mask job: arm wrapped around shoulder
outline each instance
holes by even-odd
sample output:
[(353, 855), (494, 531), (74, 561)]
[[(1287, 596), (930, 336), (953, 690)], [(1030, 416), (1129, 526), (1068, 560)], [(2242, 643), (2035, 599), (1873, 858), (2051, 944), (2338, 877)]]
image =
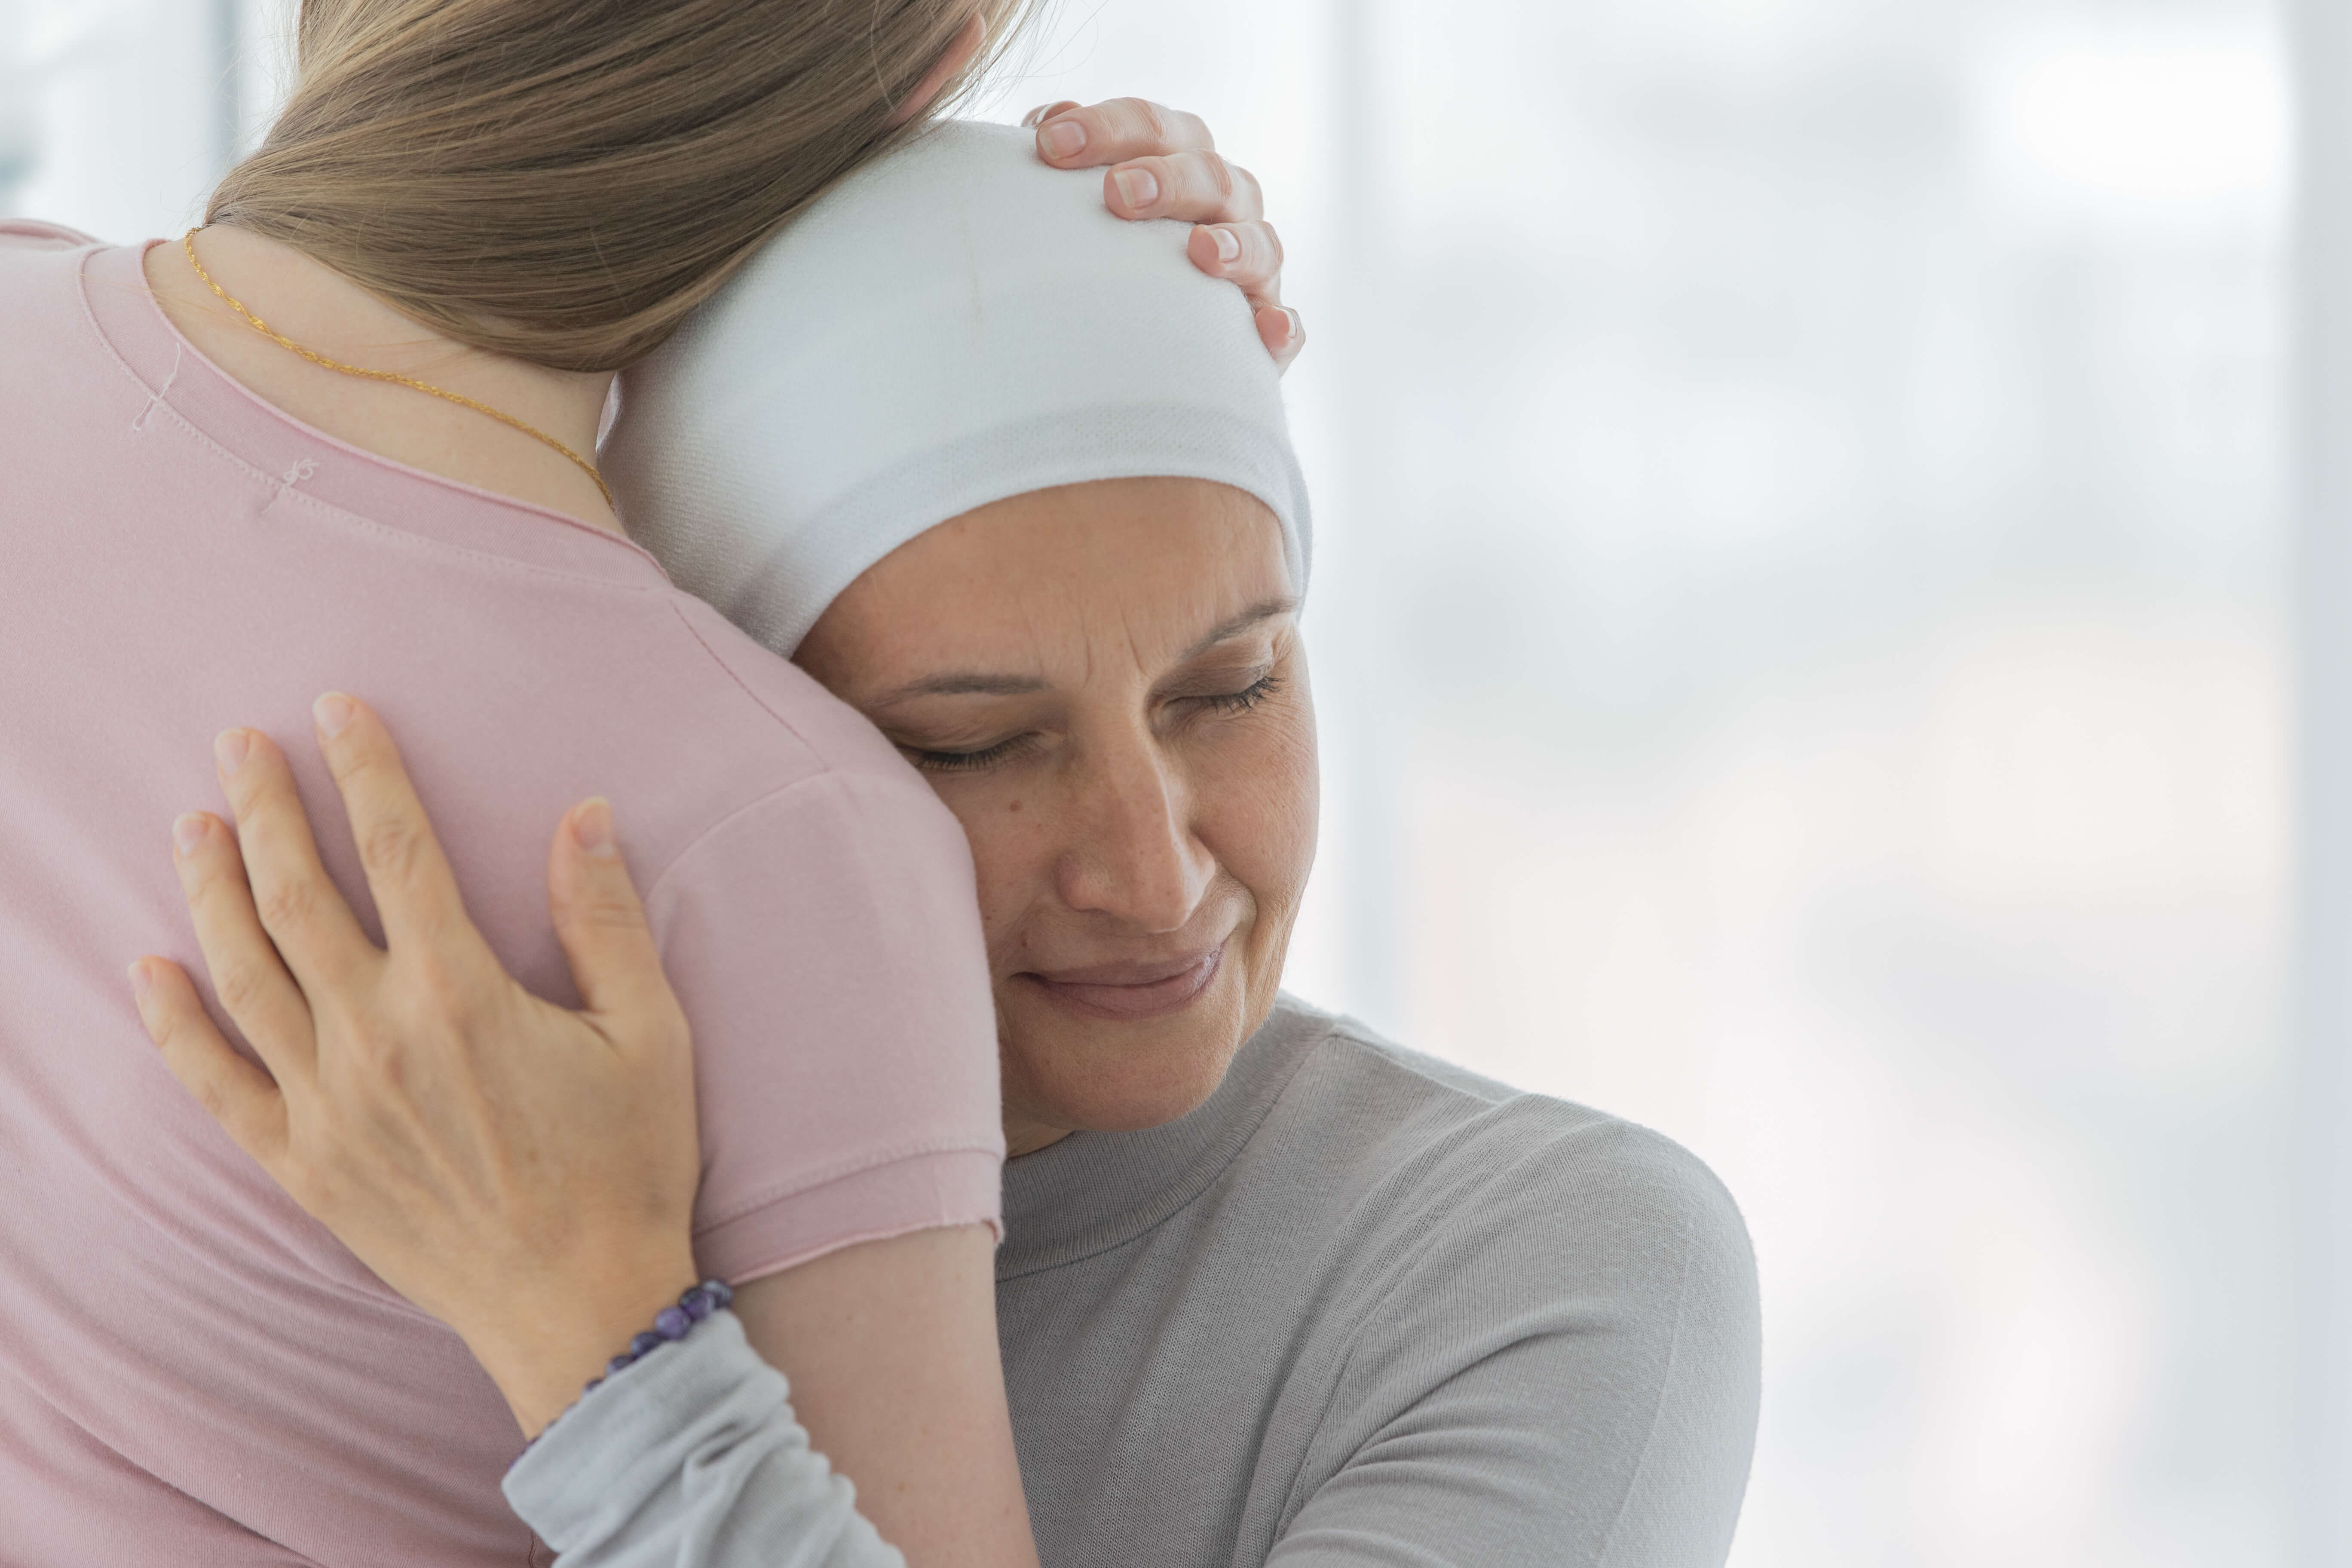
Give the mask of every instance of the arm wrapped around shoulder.
[(1426, 1222), (1402, 1233), (1364, 1314), (1346, 1375), (1314, 1443), (1318, 1457), (1271, 1562), (1282, 1568), (1412, 1563), (1643, 1568), (1718, 1568), (1727, 1555), (1752, 1454), (1760, 1388), (1760, 1331), (1755, 1258), (1736, 1204), (1702, 1162), (1660, 1134), (1530, 1096), (1500, 1106), (1412, 1175), (1413, 1203)]

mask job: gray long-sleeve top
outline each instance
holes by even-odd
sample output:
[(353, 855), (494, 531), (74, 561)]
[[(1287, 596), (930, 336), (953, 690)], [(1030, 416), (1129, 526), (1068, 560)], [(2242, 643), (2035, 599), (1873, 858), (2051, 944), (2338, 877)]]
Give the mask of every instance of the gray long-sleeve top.
[[(1717, 1566), (1727, 1555), (1753, 1444), (1761, 1358), (1753, 1258), (1735, 1205), (1700, 1162), (1664, 1138), (1596, 1112), (1501, 1087), (1286, 999), (1206, 1106), (1179, 1122), (1139, 1133), (1076, 1135), (1006, 1168), (1006, 1241), (998, 1257), (1000, 1330), (1024, 1484), (1045, 1568), (1367, 1568), (1373, 1564)], [(572, 1568), (895, 1565), (897, 1553), (852, 1524), (850, 1493), (799, 1436), (778, 1379), (740, 1342), (704, 1331), (615, 1379), (556, 1424), (509, 1479), (509, 1500)]]

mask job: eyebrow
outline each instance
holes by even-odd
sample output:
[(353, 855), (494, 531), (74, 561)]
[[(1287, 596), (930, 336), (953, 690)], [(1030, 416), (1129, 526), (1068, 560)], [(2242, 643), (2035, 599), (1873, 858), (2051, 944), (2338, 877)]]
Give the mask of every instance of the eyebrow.
[(1045, 689), (1045, 681), (1034, 677), (967, 673), (956, 673), (927, 677), (900, 686), (871, 700), (874, 706), (886, 708), (916, 697), (969, 695), (1010, 696), (1029, 694)]
[(1185, 650), (1178, 662), (1194, 658), (1221, 643), (1271, 619), (1295, 613), (1299, 602), (1293, 596), (1282, 596), (1260, 602), (1217, 626)]
[[(1045, 689), (1046, 682), (1034, 676), (956, 672), (920, 678), (870, 700), (870, 707), (885, 709), (918, 697), (973, 695), (1013, 696), (1032, 694)], [(1222, 623), (1184, 650), (1178, 662), (1195, 658), (1213, 647), (1270, 619), (1294, 613), (1298, 605), (1296, 597), (1285, 596), (1261, 602)]]

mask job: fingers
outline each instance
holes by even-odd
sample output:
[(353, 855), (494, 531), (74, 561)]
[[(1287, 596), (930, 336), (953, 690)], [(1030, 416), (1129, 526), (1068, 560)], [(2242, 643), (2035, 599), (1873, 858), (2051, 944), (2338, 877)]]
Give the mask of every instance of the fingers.
[(1168, 218), (1207, 224), (1260, 220), (1264, 217), (1263, 194), (1254, 175), (1213, 152), (1198, 151), (1162, 156), (1143, 157), (1114, 166), (1105, 176), (1105, 202), (1117, 216), (1130, 219)]
[(324, 870), (299, 791), (282, 752), (268, 737), (250, 730), (225, 731), (215, 742), (217, 771), (236, 816), (241, 875), (235, 880), (247, 888), (260, 925), (293, 974), (307, 991), (342, 983), (374, 951), (347, 904)]
[(313, 705), (320, 747), (341, 794), (388, 945), (396, 951), (411, 944), (471, 961), (481, 941), (466, 916), (456, 880), (388, 730), (365, 704), (341, 693), (328, 693)]
[(1260, 305), (1254, 310), (1254, 321), (1262, 342), (1275, 360), (1278, 373), (1286, 371), (1303, 348), (1305, 341), (1303, 322), (1295, 310), (1271, 305)]
[(1202, 272), (1234, 282), (1243, 289), (1252, 308), (1254, 322), (1263, 343), (1280, 370), (1286, 370), (1304, 346), (1303, 322), (1296, 310), (1282, 306), (1280, 300), (1280, 274), (1285, 260), (1279, 237), (1270, 224), (1255, 221), (1194, 227), (1188, 242), (1188, 256)]
[(1278, 291), (1283, 256), (1279, 237), (1264, 219), (1263, 193), (1254, 174), (1219, 156), (1207, 126), (1197, 117), (1130, 97), (1087, 107), (1066, 100), (1033, 110), (1022, 123), (1036, 128), (1039, 156), (1053, 166), (1073, 169), (1111, 165), (1105, 176), (1105, 204), (1118, 216), (1132, 219), (1172, 219), (1198, 224), (1188, 247), (1192, 259), (1202, 271), (1237, 284), (1251, 301), (1259, 335), (1280, 369), (1286, 369), (1304, 346), (1303, 326), (1296, 311), (1282, 307)]
[(200, 948), (220, 1004), (280, 1080), (306, 1079), (315, 1063), (315, 1036), (310, 1010), (257, 911), (239, 847), (225, 824), (207, 813), (190, 813), (173, 825), (173, 858)]
[(1135, 98), (1123, 98), (1086, 108), (1064, 101), (1036, 112), (1040, 157), (1054, 166), (1072, 169), (1099, 166), (1140, 157), (1213, 150), (1214, 142), (1206, 125), (1197, 117)]
[(1117, 215), (1129, 219), (1168, 218), (1197, 224), (1188, 249), (1202, 271), (1236, 283), (1249, 299), (1259, 335), (1280, 369), (1286, 369), (1304, 346), (1304, 331), (1297, 312), (1282, 307), (1278, 290), (1283, 255), (1278, 235), (1264, 220), (1263, 194), (1255, 176), (1215, 153), (1213, 138), (1200, 118), (1130, 97), (1087, 107), (1066, 100), (1033, 110), (1022, 123), (1036, 128), (1039, 156), (1052, 166), (1075, 169), (1113, 164), (1105, 176), (1105, 204)]
[(287, 1127), (284, 1096), (270, 1077), (237, 1053), (206, 1013), (192, 982), (177, 963), (149, 957), (131, 965), (131, 977), (142, 1021), (173, 1074), (246, 1152), (269, 1168), (285, 1148)]
[(1279, 305), (1280, 277), (1285, 258), (1279, 236), (1270, 224), (1258, 220), (1195, 226), (1188, 240), (1188, 256), (1202, 272), (1234, 283), (1257, 304)]
[(645, 912), (619, 848), (611, 805), (598, 796), (575, 806), (560, 826), (550, 855), (550, 910), (587, 1014), (612, 1018), (641, 1019), (656, 1011), (677, 1013)]

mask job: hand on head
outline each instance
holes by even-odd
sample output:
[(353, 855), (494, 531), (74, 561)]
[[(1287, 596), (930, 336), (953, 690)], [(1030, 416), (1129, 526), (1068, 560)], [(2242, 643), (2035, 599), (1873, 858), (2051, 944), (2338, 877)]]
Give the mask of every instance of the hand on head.
[[(1034, 109), (1021, 122), (1036, 130), (1038, 155), (1054, 167), (1075, 170), (1108, 165), (1104, 184), (1106, 205), (1122, 218), (1185, 220), (1196, 226), (1188, 248), (1192, 259), (1205, 274), (1234, 282), (1249, 300), (1260, 339), (1285, 371), (1304, 345), (1303, 324), (1297, 311), (1282, 306), (1279, 289), (1283, 253), (1278, 235), (1265, 219), (1262, 194), (1254, 174), (1218, 155), (1211, 132), (1199, 117), (1130, 96), (1088, 107), (1065, 100)], [(988, 42), (988, 17), (979, 11), (898, 109), (893, 123), (903, 123), (935, 108), (950, 83), (963, 78)]]
[(1078, 169), (1108, 165), (1104, 184), (1106, 205), (1121, 218), (1184, 220), (1195, 225), (1187, 253), (1202, 272), (1235, 283), (1249, 300), (1259, 335), (1279, 367), (1286, 369), (1305, 345), (1303, 324), (1297, 311), (1284, 306), (1279, 296), (1284, 250), (1275, 227), (1265, 220), (1262, 192), (1255, 176), (1215, 152), (1213, 137), (1201, 118), (1139, 99), (1124, 97), (1089, 107), (1064, 100), (1033, 110), (1022, 123), (1036, 128), (1039, 156), (1053, 167)]

